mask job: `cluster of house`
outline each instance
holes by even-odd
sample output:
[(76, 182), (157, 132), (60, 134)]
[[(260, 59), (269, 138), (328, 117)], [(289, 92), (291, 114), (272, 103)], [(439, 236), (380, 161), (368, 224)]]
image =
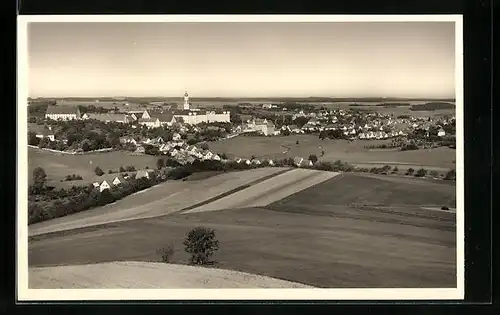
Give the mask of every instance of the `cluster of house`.
[[(316, 132), (338, 130), (346, 137), (364, 139), (384, 139), (401, 136), (405, 136), (410, 131), (419, 128), (428, 130), (430, 126), (436, 124), (435, 118), (421, 117), (395, 118), (393, 115), (381, 113), (363, 113), (363, 114), (346, 111), (341, 110), (322, 110), (315, 112), (306, 113), (302, 110), (292, 116), (293, 121), (300, 117), (307, 118), (307, 123), (300, 127), (296, 125), (284, 125), (279, 129), (277, 129), (274, 122), (264, 119), (252, 119), (237, 127), (237, 132), (258, 132), (264, 135), (277, 135), (286, 131), (295, 134), (300, 134), (308, 132)], [(445, 125), (455, 117), (450, 117), (439, 122)], [(445, 136), (445, 132), (441, 126), (438, 132), (438, 136)]]
[(208, 150), (199, 148), (193, 145), (189, 145), (183, 141), (178, 133), (174, 133), (172, 141), (164, 141), (162, 137), (158, 137), (153, 139), (148, 138), (138, 141), (131, 137), (124, 137), (120, 138), (120, 142), (124, 144), (129, 143), (136, 145), (136, 153), (141, 154), (145, 154), (145, 145), (156, 146), (161, 154), (170, 156), (182, 164), (193, 163), (196, 159), (203, 160), (223, 161), (221, 156)]
[(164, 125), (171, 126), (176, 123), (194, 125), (202, 123), (221, 122), (230, 122), (230, 112), (225, 110), (200, 110), (196, 108), (191, 108), (191, 105), (187, 91), (184, 96), (184, 105), (182, 110), (171, 110), (167, 111), (159, 110), (143, 110), (129, 111), (125, 113), (85, 113), (81, 115), (79, 108), (74, 106), (48, 106), (45, 117), (49, 119), (58, 120), (67, 120), (94, 119), (106, 122), (129, 123), (134, 122), (152, 128), (159, 127)]
[[(93, 185), (95, 189), (99, 189), (100, 193), (101, 192), (107, 189), (111, 189), (113, 187), (118, 187), (124, 183), (131, 178), (132, 175), (116, 175), (113, 180), (109, 180), (109, 183), (106, 179), (100, 182), (94, 182)], [(149, 179), (153, 176), (154, 170), (148, 169), (144, 169), (146, 170), (141, 170), (137, 171), (135, 175), (135, 179), (145, 178)]]

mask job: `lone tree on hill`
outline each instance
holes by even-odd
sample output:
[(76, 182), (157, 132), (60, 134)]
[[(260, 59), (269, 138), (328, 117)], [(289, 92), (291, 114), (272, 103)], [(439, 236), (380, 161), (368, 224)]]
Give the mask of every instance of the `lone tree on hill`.
[(102, 176), (104, 173), (102, 169), (98, 166), (94, 169), (95, 174), (98, 176)]
[(216, 239), (215, 232), (213, 229), (202, 227), (196, 227), (189, 232), (186, 237), (183, 243), (185, 246), (185, 251), (191, 255), (190, 260), (190, 264), (196, 264), (203, 265), (208, 263), (210, 258), (219, 248), (219, 241)]

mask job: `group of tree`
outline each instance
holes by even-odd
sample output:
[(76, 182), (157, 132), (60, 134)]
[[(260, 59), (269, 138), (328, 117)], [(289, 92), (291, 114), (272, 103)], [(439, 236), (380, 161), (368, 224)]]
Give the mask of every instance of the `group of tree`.
[(65, 181), (70, 181), (81, 180), (83, 179), (81, 175), (73, 174), (72, 175), (68, 175), (65, 177)]
[[(213, 263), (212, 257), (219, 249), (219, 241), (216, 236), (215, 230), (210, 228), (200, 226), (192, 229), (187, 233), (183, 242), (185, 252), (189, 253), (189, 263), (193, 265), (204, 265)], [(170, 263), (175, 252), (173, 242), (167, 245), (158, 249), (156, 253), (160, 255), (162, 262)]]
[(178, 161), (172, 158), (168, 157), (162, 157), (158, 159), (156, 165), (158, 170), (162, 169), (165, 167), (173, 168), (182, 166)]
[(116, 105), (114, 108), (105, 108), (100, 106), (90, 105), (87, 106), (83, 105), (78, 105), (78, 107), (80, 111), (81, 114), (88, 113), (94, 113), (103, 114), (108, 113), (112, 111), (119, 111), (119, 109)]
[(111, 189), (106, 189), (101, 192), (92, 185), (80, 186), (74, 186), (70, 189), (47, 189), (43, 183), (45, 182), (44, 172), (37, 170), (33, 172), (34, 183), (30, 187), (30, 200), (28, 209), (29, 217), (29, 224), (55, 218), (105, 205), (113, 202), (138, 191), (146, 189), (163, 181), (167, 177), (156, 176), (156, 174), (152, 174), (151, 178), (138, 178), (140, 179), (131, 178), (118, 186), (115, 186)]
[(337, 129), (335, 130), (324, 130), (319, 133), (319, 139), (321, 139), (322, 140), (327, 138), (332, 139), (344, 139), (345, 137), (341, 130)]

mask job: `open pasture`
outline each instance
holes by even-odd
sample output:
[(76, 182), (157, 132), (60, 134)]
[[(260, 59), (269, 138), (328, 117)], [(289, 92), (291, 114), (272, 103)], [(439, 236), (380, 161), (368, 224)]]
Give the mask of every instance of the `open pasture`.
[(133, 166), (138, 170), (147, 167), (152, 169), (156, 167), (157, 157), (146, 155), (134, 155), (133, 153), (122, 151), (118, 151), (78, 155), (62, 154), (56, 153), (34, 148), (28, 148), (28, 176), (30, 181), (33, 170), (37, 167), (41, 167), (45, 170), (49, 184), (57, 183), (68, 175), (75, 174), (83, 176), (83, 180), (69, 183), (90, 183), (94, 181), (99, 181), (100, 177), (96, 176), (94, 170), (98, 165), (106, 174), (110, 170), (118, 171), (120, 166)]
[(29, 226), (29, 235), (31, 236), (103, 224), (113, 222), (160, 216), (179, 211), (230, 191), (242, 185), (250, 185), (261, 180), (265, 180), (286, 171), (286, 168), (262, 168), (260, 169), (225, 173), (201, 180), (195, 181), (168, 181), (128, 196), (112, 204), (59, 218), (34, 224)]
[(36, 289), (103, 289), (134, 288), (138, 289), (153, 288), (165, 289), (170, 288), (189, 288), (193, 289), (202, 288), (307, 288), (308, 286), (297, 283), (252, 274), (220, 269), (159, 263), (132, 262), (115, 262), (98, 264), (36, 268), (29, 269), (29, 287)]
[[(439, 288), (452, 288), (456, 286), (456, 242), (454, 213), (423, 208), (432, 204), (452, 204), (454, 186), (411, 178), (364, 176), (344, 173), (332, 179), (302, 191), (264, 208), (246, 208), (190, 213), (173, 213), (160, 217), (127, 221), (34, 237), (29, 244), (29, 266), (34, 267), (98, 263), (117, 261), (140, 261), (157, 262), (161, 259), (156, 253), (157, 248), (173, 243), (174, 253), (171, 263), (185, 264), (188, 258), (182, 243), (187, 232), (198, 225), (214, 228), (221, 247), (215, 256), (215, 267), (257, 274), (319, 287), (338, 288)], [(354, 207), (354, 203), (372, 207)]]
[(439, 210), (429, 213), (429, 208), (440, 209), (443, 205), (453, 209), (456, 205), (456, 187), (450, 182), (446, 181), (397, 176), (390, 176), (367, 174), (344, 173), (335, 178), (328, 180), (319, 185), (314, 186), (282, 199), (268, 206), (268, 208), (278, 211), (309, 213), (318, 215), (335, 216), (346, 214), (346, 207), (351, 209), (347, 212), (363, 215), (371, 215), (376, 211), (378, 216), (385, 213), (392, 219), (399, 214), (418, 216), (424, 212), (424, 216), (432, 216), (449, 218), (451, 214)]
[[(356, 140), (352, 142), (345, 140), (332, 140), (328, 139), (320, 140), (317, 135), (292, 135), (290, 136), (262, 137), (240, 136), (209, 143), (209, 148), (215, 152), (225, 153), (230, 157), (251, 158), (249, 157), (280, 159), (299, 156), (307, 159), (310, 154), (315, 154), (320, 160), (332, 162), (336, 160), (340, 160), (354, 164), (374, 163), (401, 167), (422, 167), (431, 166), (446, 169), (455, 168), (456, 150), (445, 147), (431, 149), (408, 151), (380, 150), (369, 150), (363, 146), (390, 143), (390, 140)], [(321, 156), (323, 150), (325, 155)]]

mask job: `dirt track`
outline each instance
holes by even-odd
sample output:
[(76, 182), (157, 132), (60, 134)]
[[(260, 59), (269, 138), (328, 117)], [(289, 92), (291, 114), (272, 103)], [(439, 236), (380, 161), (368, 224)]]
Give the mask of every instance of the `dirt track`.
[(131, 262), (113, 262), (97, 264), (36, 268), (29, 268), (29, 288), (34, 289), (83, 289), (87, 288), (96, 289), (138, 288), (142, 289), (153, 288), (248, 288), (311, 288), (310, 286), (263, 276), (228, 270), (159, 263)]

